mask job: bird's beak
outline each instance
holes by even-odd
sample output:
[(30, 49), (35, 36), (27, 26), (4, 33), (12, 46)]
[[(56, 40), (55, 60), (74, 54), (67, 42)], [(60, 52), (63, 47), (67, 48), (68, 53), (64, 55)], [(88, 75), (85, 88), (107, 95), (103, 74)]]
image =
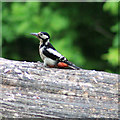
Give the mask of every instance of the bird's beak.
[(36, 36), (38, 37), (38, 33), (30, 33), (31, 35)]

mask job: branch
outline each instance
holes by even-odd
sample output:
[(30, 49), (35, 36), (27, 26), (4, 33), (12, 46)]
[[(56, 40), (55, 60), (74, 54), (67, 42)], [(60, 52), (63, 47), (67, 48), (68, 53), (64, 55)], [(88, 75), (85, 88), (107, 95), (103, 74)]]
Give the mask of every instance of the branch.
[(7, 118), (16, 118), (23, 117), (32, 118), (36, 117), (45, 118), (83, 118), (111, 118), (118, 118), (118, 75), (105, 72), (101, 72), (93, 70), (73, 70), (65, 69), (47, 68), (43, 67), (43, 63), (26, 62), (9, 60), (0, 58), (0, 79), (2, 80), (0, 84), (2, 88), (0, 92), (1, 92), (0, 100), (2, 113), (1, 112), (1, 116)]

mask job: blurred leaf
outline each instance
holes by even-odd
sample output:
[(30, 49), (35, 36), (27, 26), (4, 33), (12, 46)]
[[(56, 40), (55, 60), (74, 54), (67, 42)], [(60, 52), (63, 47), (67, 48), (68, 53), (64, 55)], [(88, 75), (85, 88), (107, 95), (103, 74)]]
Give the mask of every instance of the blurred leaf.
[(111, 11), (109, 12), (113, 15), (117, 15), (118, 13), (118, 4), (120, 3), (116, 2), (106, 2), (103, 7), (103, 10), (106, 11)]
[[(103, 55), (102, 58), (108, 61), (111, 65), (116, 66), (118, 66), (118, 63), (120, 63), (120, 59), (118, 57), (118, 48), (110, 48), (108, 53)], [(119, 57), (120, 57), (120, 56), (119, 55)]]
[(0, 2), (0, 57), (1, 55), (1, 51), (2, 47), (1, 49), (2, 45), (2, 2)]
[(51, 19), (50, 27), (54, 28), (53, 29), (53, 30), (58, 31), (60, 31), (68, 27), (69, 23), (69, 21), (67, 20), (68, 19), (62, 16), (58, 13), (56, 13), (58, 12), (54, 13)]
[[(9, 42), (11, 42), (15, 40), (16, 36), (20, 36), (21, 34), (23, 35), (29, 32), (30, 33), (33, 29), (34, 28), (29, 26), (34, 25), (34, 26), (37, 24), (33, 24), (36, 22), (36, 23), (39, 22), (39, 19), (35, 17), (38, 12), (39, 7), (40, 3), (34, 2), (36, 3), (29, 3), (31, 2), (23, 3), (16, 2), (11, 4), (11, 11), (9, 11), (9, 9), (5, 7), (4, 7), (6, 4), (5, 5), (3, 4), (3, 19), (2, 17), (3, 21), (3, 38), (4, 38)], [(30, 12), (31, 10), (32, 8), (32, 12)], [(31, 19), (31, 21), (28, 20)], [(32, 14), (27, 14), (30, 13)], [(7, 36), (6, 34), (7, 32)], [(37, 22), (36, 21), (37, 19)]]
[(115, 25), (111, 27), (111, 31), (114, 32), (118, 32), (118, 27), (120, 26), (118, 26), (120, 23), (119, 23), (115, 24)]
[[(108, 61), (112, 66), (117, 66), (115, 67), (119, 66), (119, 61), (120, 63), (119, 59), (120, 61), (119, 57), (118, 52), (119, 54), (118, 49), (119, 51), (118, 45), (119, 47), (118, 36), (119, 38), (118, 31), (119, 26), (118, 28), (119, 22), (120, 21), (116, 21), (116, 24), (112, 26), (110, 30), (115, 33), (116, 33), (116, 34), (113, 39), (112, 47), (109, 48), (108, 53), (104, 54), (102, 57), (103, 59)], [(106, 2), (103, 7), (104, 12), (105, 11), (109, 11), (112, 15), (117, 16), (118, 14), (118, 8), (119, 2)]]
[(3, 25), (2, 28), (2, 37), (6, 39), (7, 42), (11, 42), (15, 39), (16, 35), (15, 34), (14, 29), (10, 29), (12, 28), (10, 24), (10, 26), (7, 25)]
[(116, 34), (113, 41), (113, 47), (119, 48), (118, 47), (120, 46), (120, 42), (118, 42), (119, 35), (117, 34)]

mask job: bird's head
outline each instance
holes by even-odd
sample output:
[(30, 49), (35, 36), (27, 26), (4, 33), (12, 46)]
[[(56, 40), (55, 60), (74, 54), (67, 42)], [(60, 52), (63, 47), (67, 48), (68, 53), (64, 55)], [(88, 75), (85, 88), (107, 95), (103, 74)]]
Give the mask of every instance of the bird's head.
[(36, 33), (31, 33), (31, 35), (35, 36), (40, 40), (44, 42), (50, 39), (50, 35), (48, 33), (44, 32), (40, 32)]

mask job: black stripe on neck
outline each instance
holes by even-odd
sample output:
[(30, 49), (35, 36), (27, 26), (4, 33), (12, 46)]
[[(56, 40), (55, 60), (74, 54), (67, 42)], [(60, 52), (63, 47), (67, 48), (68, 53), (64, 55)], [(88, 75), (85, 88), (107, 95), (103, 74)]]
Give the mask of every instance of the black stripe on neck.
[(48, 42), (49, 45), (48, 39), (49, 41), (48, 37), (47, 39), (41, 39), (43, 40), (43, 44), (42, 42), (41, 47), (46, 46), (48, 45), (46, 43)]

